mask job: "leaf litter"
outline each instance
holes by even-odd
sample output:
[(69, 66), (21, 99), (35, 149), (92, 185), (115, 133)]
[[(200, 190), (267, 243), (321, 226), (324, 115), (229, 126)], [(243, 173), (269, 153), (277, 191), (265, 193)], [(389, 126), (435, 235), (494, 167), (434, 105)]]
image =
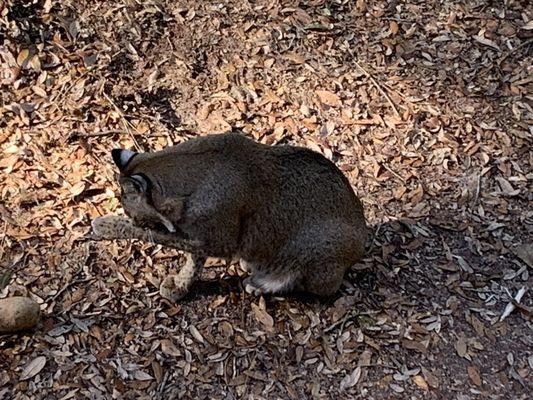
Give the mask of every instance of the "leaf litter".
[[(352, 1), (248, 2), (135, 1), (101, 2), (18, 2), (0, 1), (0, 170), (0, 298), (16, 295), (30, 296), (41, 305), (45, 319), (35, 332), (0, 336), (0, 398), (378, 398), (528, 398), (532, 373), (531, 294), (532, 195), (532, 5), (524, 1), (497, 2), (489, 7), (477, 1), (425, 2)], [(143, 243), (96, 243), (83, 239), (94, 217), (121, 210), (109, 150), (117, 146), (153, 151), (200, 134), (222, 132), (234, 127), (266, 144), (301, 144), (320, 152), (338, 164), (362, 199), (373, 232), (365, 259), (349, 271), (339, 296), (325, 302), (296, 297), (253, 299), (238, 285), (243, 273), (237, 265), (212, 260), (190, 296), (174, 305), (158, 296), (157, 283), (184, 262), (179, 252)]]

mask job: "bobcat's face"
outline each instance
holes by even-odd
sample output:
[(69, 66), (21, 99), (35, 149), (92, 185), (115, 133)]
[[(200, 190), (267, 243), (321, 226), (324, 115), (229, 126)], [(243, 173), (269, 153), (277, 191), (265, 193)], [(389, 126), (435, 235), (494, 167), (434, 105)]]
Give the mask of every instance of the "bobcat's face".
[(128, 165), (137, 154), (127, 150), (117, 149), (112, 151), (113, 158), (120, 171), (119, 182), (121, 189), (121, 203), (127, 216), (130, 217), (137, 226), (157, 230), (169, 231), (171, 234), (177, 231), (172, 221), (165, 215), (167, 211), (172, 215), (182, 210), (168, 210), (168, 206), (156, 207), (154, 200), (154, 186), (149, 178), (143, 173), (138, 173), (128, 174), (126, 169)]

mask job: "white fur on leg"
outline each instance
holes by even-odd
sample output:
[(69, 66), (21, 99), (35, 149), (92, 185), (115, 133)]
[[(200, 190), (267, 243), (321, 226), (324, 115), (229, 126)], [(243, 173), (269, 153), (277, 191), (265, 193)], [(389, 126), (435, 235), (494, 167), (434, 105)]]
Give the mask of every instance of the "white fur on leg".
[(264, 292), (259, 288), (258, 288), (253, 285), (249, 283), (245, 283), (245, 291), (249, 294), (255, 296), (259, 296)]
[(268, 293), (273, 294), (281, 292), (292, 289), (294, 282), (294, 277), (290, 275), (287, 275), (280, 278), (274, 278), (268, 275), (260, 277), (254, 276), (252, 276), (245, 279), (244, 284), (245, 291), (250, 294), (255, 295), (259, 295), (263, 293)]

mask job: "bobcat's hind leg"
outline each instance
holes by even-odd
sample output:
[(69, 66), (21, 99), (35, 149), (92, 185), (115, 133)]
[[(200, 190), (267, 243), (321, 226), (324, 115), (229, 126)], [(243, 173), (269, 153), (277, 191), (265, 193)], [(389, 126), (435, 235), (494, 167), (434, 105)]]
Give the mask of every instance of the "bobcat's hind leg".
[(326, 297), (334, 295), (340, 288), (342, 284), (345, 271), (348, 268), (334, 261), (329, 263), (325, 262), (321, 262), (314, 266), (310, 266), (305, 278), (302, 280), (301, 285), (306, 292), (322, 297)]
[(281, 275), (260, 273), (253, 273), (243, 281), (244, 288), (246, 292), (255, 296), (258, 296), (262, 294), (270, 294), (285, 293), (294, 289), (296, 285), (296, 278), (290, 274), (285, 274)]
[(181, 299), (189, 292), (190, 288), (200, 273), (206, 261), (206, 257), (189, 254), (186, 263), (179, 272), (178, 274), (168, 275), (163, 281), (160, 286), (160, 295), (164, 298), (169, 300), (175, 302)]

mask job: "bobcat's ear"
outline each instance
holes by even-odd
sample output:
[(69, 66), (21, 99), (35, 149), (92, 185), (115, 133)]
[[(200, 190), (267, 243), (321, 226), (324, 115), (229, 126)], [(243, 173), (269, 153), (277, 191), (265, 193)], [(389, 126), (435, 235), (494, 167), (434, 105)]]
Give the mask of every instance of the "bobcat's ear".
[(126, 192), (131, 193), (147, 194), (150, 190), (151, 186), (151, 183), (147, 177), (143, 174), (134, 174), (136, 175), (121, 177), (119, 178), (119, 182), (122, 187)]
[(112, 157), (115, 163), (119, 169), (121, 171), (126, 170), (125, 169), (129, 163), (138, 153), (129, 150), (123, 149), (113, 149), (111, 153), (112, 153)]

